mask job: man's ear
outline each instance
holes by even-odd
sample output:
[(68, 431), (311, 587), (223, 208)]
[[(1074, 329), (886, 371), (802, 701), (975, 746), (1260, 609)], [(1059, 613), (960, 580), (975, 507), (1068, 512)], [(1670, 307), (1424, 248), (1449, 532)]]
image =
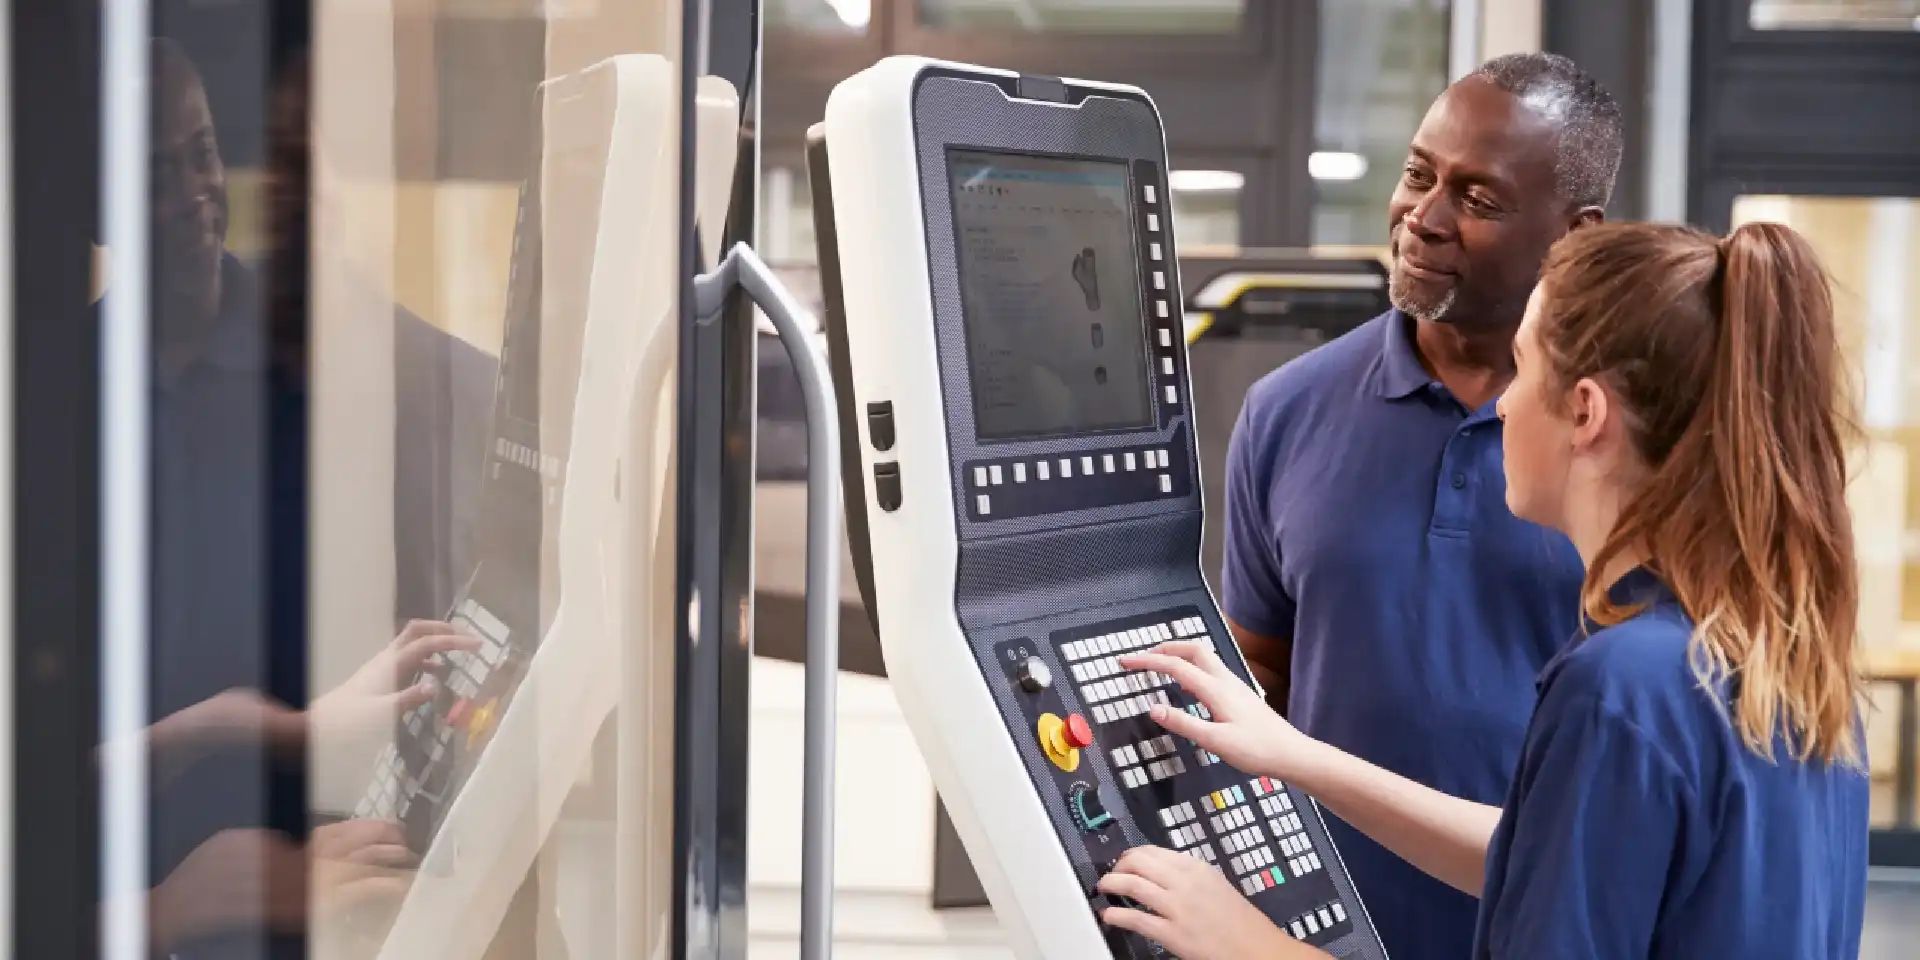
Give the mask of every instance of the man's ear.
[(1605, 222), (1605, 210), (1602, 206), (1588, 205), (1576, 209), (1571, 215), (1568, 226), (1569, 231), (1575, 230)]

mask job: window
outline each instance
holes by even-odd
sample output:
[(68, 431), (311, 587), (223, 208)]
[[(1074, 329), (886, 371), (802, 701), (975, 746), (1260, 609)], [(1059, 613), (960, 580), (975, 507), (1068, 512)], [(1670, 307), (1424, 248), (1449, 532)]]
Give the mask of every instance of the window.
[(766, 0), (765, 9), (770, 30), (781, 30), (797, 33), (865, 33), (871, 20), (874, 0)]
[(1752, 0), (1749, 17), (1750, 26), (1763, 30), (1858, 30), (1903, 32), (1920, 30), (1920, 0)]
[(1110, 34), (1229, 34), (1240, 30), (1247, 0), (919, 0), (920, 17), (926, 25), (939, 29)]
[(1240, 201), (1245, 178), (1238, 172), (1224, 170), (1183, 169), (1173, 171), (1169, 178), (1173, 219), (1180, 252), (1193, 255), (1209, 247), (1237, 247), (1240, 241)]
[(1449, 0), (1343, 0), (1320, 5), (1319, 63), (1315, 112), (1315, 148), (1308, 165), (1315, 192), (1310, 239), (1318, 245), (1384, 245), (1389, 237), (1385, 206), (1396, 183), (1409, 141), (1432, 101), (1447, 86), (1450, 15)]
[(1920, 362), (1920, 276), (1911, 267), (1920, 256), (1920, 201), (1902, 198), (1747, 196), (1735, 202), (1733, 222), (1764, 221), (1786, 223), (1810, 239), (1831, 276), (1837, 318), (1855, 383), (1857, 407), (1867, 438), (1856, 453), (1850, 495), (1860, 570), (1862, 659), (1876, 709), (1868, 713), (1868, 752), (1873, 776), (1872, 825), (1914, 830), (1918, 817), (1913, 772), (1920, 746), (1898, 732), (1915, 721), (1902, 711), (1918, 710), (1910, 690), (1920, 679)]

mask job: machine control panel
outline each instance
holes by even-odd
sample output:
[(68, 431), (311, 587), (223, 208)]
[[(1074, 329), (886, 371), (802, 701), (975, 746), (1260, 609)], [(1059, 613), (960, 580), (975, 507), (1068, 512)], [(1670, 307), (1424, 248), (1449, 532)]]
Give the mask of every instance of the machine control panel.
[(1280, 928), (1341, 958), (1381, 960), (1385, 953), (1311, 800), (1287, 786), (1237, 769), (1151, 720), (1155, 706), (1206, 713), (1168, 677), (1120, 668), (1118, 657), (1178, 639), (1208, 641), (1244, 680), (1248, 676), (1198, 568), (1203, 519), (1163, 128), (1150, 99), (1137, 89), (894, 57), (846, 81), (830, 97), (826, 122), (808, 137), (829, 349), (845, 432), (866, 431), (842, 464), (855, 573), (909, 724), (980, 879), (1022, 960), (1164, 960), (1165, 946), (1101, 924), (1098, 880), (1133, 846), (1162, 846), (1209, 865)]
[[(1185, 853), (1214, 867), (1297, 939), (1320, 946), (1336, 943), (1356, 929), (1322, 852), (1331, 848), (1311, 802), (1283, 783), (1233, 770), (1213, 754), (1155, 724), (1148, 714), (1156, 704), (1211, 717), (1205, 706), (1183, 692), (1164, 675), (1121, 669), (1117, 658), (1175, 640), (1210, 639), (1213, 631), (1197, 606), (1186, 605), (1046, 632), (1044, 638), (1022, 637), (1000, 642), (995, 660), (1007, 664), (1006, 677), (1020, 715), (1009, 722), (1033, 729), (1033, 742), (1045, 761), (1042, 791), (1055, 797), (1087, 864), (1087, 895), (1094, 910), (1108, 905), (1092, 884), (1129, 847), (1146, 843)], [(1035, 686), (1027, 678), (1057, 669), (1061, 683)]]

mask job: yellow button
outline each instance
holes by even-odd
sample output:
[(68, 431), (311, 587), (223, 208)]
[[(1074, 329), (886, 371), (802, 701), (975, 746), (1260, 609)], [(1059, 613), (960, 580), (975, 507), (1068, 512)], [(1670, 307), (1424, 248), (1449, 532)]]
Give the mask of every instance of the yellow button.
[(472, 711), (468, 724), (468, 741), (470, 747), (476, 745), (485, 738), (491, 727), (498, 702), (497, 699), (489, 701), (484, 705)]
[(1053, 714), (1045, 713), (1039, 719), (1037, 725), (1037, 736), (1044, 752), (1052, 763), (1064, 771), (1076, 772), (1080, 759), (1080, 750), (1073, 747), (1067, 738), (1065, 721)]
[(1216, 792), (1211, 795), (1211, 799), (1215, 810), (1224, 809), (1225, 803), (1221, 792)]

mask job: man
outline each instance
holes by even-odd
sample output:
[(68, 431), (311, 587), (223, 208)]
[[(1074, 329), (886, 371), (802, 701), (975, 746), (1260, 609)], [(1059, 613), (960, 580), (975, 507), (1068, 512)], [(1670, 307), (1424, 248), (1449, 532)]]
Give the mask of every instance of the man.
[[(1512, 378), (1511, 341), (1549, 246), (1568, 231), (1600, 221), (1623, 150), (1619, 110), (1608, 94), (1564, 57), (1530, 54), (1496, 58), (1440, 95), (1415, 136), (1390, 205), (1392, 311), (1265, 377), (1249, 391), (1228, 454), (1223, 605), (1237, 641), (1275, 705), (1306, 733), (1451, 794), (1493, 804), (1501, 803), (1527, 725), (1536, 674), (1577, 628), (1581, 564), (1565, 539), (1512, 517), (1505, 504), (1496, 398)], [(1416, 960), (1464, 957), (1471, 949), (1476, 904), (1336, 821), (1329, 821), (1335, 839), (1392, 957)]]

